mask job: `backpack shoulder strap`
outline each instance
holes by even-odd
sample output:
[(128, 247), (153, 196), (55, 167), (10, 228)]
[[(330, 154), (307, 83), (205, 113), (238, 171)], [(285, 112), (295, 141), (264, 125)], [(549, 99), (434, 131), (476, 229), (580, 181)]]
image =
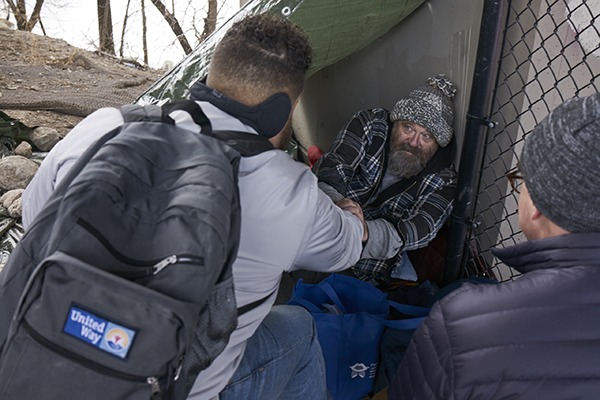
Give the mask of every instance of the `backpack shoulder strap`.
[(137, 104), (127, 104), (120, 107), (121, 112), (125, 123), (134, 122), (150, 121), (153, 122), (164, 122), (174, 124), (173, 120), (169, 118), (165, 119), (162, 108), (158, 105), (150, 104), (144, 106)]
[(238, 151), (242, 156), (247, 157), (254, 156), (266, 151), (275, 149), (274, 147), (266, 137), (247, 133), (248, 132), (230, 131), (215, 131), (209, 135), (223, 141), (228, 145)]
[(262, 298), (254, 301), (244, 306), (240, 307), (237, 309), (237, 313), (238, 317), (256, 308), (267, 301), (276, 291), (271, 291), (273, 292), (270, 292)]
[(171, 119), (169, 116), (170, 113), (175, 110), (181, 110), (185, 111), (190, 114), (195, 123), (201, 127), (201, 133), (208, 134), (212, 133), (212, 126), (210, 121), (201, 108), (195, 101), (189, 100), (179, 100), (181, 101), (170, 102), (163, 105), (162, 108), (163, 119)]

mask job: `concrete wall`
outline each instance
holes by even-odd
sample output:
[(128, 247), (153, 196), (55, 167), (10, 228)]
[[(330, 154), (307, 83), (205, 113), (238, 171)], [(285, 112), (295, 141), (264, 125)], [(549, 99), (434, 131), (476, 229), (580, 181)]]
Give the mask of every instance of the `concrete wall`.
[(398, 99), (408, 94), (413, 88), (424, 83), (428, 77), (443, 73), (457, 85), (455, 128), (458, 144), (462, 143), (463, 134), (477, 47), (483, 1), (465, 0), (429, 0), (389, 32), (362, 50), (311, 76), (294, 117), (295, 134), (304, 150), (313, 143), (325, 151), (339, 129), (358, 110), (379, 106), (391, 109)]

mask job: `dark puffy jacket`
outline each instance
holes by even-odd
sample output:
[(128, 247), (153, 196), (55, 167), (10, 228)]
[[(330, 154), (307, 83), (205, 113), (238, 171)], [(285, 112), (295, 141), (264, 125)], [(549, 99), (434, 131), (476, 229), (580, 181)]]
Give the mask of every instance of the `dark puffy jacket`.
[(495, 251), (495, 255), (507, 265), (521, 271), (523, 275), (513, 281), (495, 285), (464, 285), (434, 305), (428, 319), (416, 332), (389, 390), (391, 399), (600, 399), (600, 233), (572, 234), (522, 243), (515, 246)]

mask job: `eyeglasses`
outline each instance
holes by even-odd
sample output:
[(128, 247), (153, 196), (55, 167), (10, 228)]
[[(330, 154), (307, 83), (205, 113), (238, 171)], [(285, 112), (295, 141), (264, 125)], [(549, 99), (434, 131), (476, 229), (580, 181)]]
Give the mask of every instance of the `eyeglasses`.
[(513, 191), (517, 193), (520, 193), (520, 188), (523, 182), (524, 177), (523, 176), (521, 172), (518, 168), (514, 168), (513, 170), (509, 171), (506, 175), (506, 176)]
[(432, 143), (435, 139), (432, 133), (431, 133), (425, 128), (414, 123), (407, 121), (399, 121), (400, 126), (402, 135), (412, 138), (416, 132), (422, 142), (426, 144)]

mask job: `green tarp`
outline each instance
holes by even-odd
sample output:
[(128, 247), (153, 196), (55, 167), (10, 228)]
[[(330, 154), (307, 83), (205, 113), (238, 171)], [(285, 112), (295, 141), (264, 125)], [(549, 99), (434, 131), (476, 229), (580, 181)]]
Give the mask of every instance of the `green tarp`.
[(159, 103), (188, 97), (188, 87), (197, 80), (205, 76), (210, 59), (216, 45), (227, 30), (233, 23), (247, 15), (253, 15), (269, 11), (286, 16), (303, 28), (310, 38), (314, 53), (313, 65), (309, 71), (309, 76), (318, 71), (363, 48), (385, 33), (411, 13), (425, 1), (423, 0), (251, 0), (239, 12), (210, 36), (176, 66), (139, 97), (138, 103)]

